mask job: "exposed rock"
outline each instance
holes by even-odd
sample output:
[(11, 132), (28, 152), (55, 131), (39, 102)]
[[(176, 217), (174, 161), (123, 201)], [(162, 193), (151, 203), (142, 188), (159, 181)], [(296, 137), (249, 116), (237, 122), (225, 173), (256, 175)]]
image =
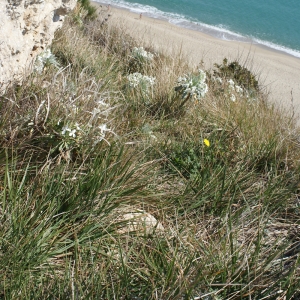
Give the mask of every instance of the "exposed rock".
[(120, 233), (124, 233), (135, 232), (139, 234), (143, 234), (147, 235), (157, 233), (163, 232), (164, 228), (162, 224), (153, 216), (151, 214), (144, 211), (133, 208), (126, 208), (126, 210), (124, 210), (122, 215), (120, 219), (124, 226), (117, 231)]
[(0, 0), (0, 88), (6, 86), (10, 81), (22, 78), (26, 73), (36, 56), (50, 45), (54, 36), (54, 32), (61, 27), (64, 17), (69, 11), (75, 7), (77, 0)]

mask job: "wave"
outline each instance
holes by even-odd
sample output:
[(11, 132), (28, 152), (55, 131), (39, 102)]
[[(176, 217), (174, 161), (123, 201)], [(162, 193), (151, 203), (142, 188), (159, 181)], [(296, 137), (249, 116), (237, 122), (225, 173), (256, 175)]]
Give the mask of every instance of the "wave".
[(188, 17), (181, 14), (166, 12), (160, 10), (155, 7), (149, 5), (145, 5), (137, 3), (130, 3), (123, 0), (99, 0), (101, 1), (93, 0), (106, 5), (110, 4), (118, 8), (123, 8), (135, 13), (143, 13), (143, 15), (153, 18), (164, 20), (177, 26), (192, 30), (203, 32), (216, 38), (228, 41), (236, 41), (255, 44), (259, 45), (294, 56), (295, 57), (300, 58), (300, 51), (286, 47), (286, 46), (276, 44), (268, 41), (262, 40), (252, 36), (245, 36), (239, 33), (231, 31), (224, 24), (212, 25), (202, 23), (197, 20)]
[(282, 52), (286, 53), (295, 57), (300, 58), (300, 51), (289, 48), (282, 45), (280, 45), (267, 41), (262, 40), (255, 38), (253, 38), (253, 41), (259, 45), (265, 46), (272, 49)]

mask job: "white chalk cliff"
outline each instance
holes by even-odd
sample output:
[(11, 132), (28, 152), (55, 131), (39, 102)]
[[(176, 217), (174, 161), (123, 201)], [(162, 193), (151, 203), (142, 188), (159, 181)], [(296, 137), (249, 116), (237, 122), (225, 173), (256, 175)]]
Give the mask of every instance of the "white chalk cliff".
[(36, 56), (50, 45), (53, 39), (55, 31), (61, 27), (65, 15), (76, 6), (76, 0), (0, 0), (0, 89), (6, 86), (10, 81), (22, 78), (26, 73)]

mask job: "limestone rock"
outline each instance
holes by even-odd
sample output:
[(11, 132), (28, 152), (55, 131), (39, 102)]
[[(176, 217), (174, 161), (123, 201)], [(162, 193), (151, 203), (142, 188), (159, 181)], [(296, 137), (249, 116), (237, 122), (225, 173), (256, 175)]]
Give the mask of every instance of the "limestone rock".
[(136, 208), (130, 208), (132, 209), (126, 208), (128, 209), (124, 210), (120, 220), (124, 225), (124, 226), (117, 231), (120, 233), (124, 233), (135, 232), (139, 234), (145, 234), (147, 235), (156, 233), (160, 233), (164, 231), (164, 228), (162, 224), (152, 215), (142, 210), (134, 209)]
[(27, 71), (37, 55), (44, 50), (51, 44), (55, 31), (60, 28), (63, 22), (64, 16), (74, 8), (76, 4), (77, 0), (0, 0), (0, 89), (5, 87), (10, 81), (19, 79), (26, 75)]

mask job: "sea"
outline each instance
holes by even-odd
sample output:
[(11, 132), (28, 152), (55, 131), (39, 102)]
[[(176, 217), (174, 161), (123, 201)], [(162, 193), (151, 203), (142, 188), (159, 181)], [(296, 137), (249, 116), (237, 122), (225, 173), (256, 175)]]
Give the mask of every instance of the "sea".
[(202, 32), (223, 40), (227, 40), (247, 42), (264, 46), (300, 58), (300, 0), (196, 0), (99, 0), (100, 3), (127, 9), (133, 12), (142, 14), (149, 17), (161, 19), (182, 27)]

